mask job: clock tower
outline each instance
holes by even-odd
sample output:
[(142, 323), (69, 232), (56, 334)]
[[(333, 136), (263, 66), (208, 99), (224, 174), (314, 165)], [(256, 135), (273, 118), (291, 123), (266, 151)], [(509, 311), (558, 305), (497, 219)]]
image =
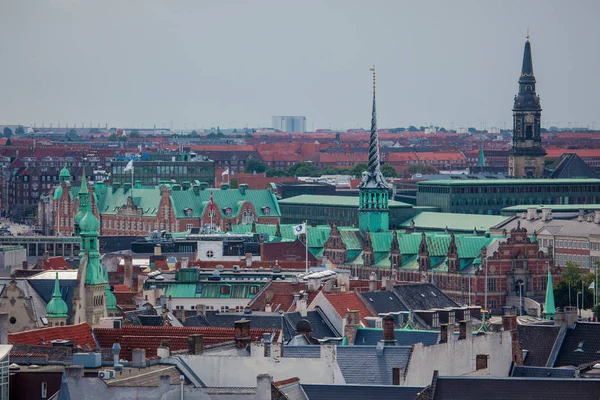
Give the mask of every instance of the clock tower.
[(533, 66), (529, 36), (527, 36), (524, 52), (521, 74), (519, 80), (519, 90), (514, 99), (513, 114), (513, 144), (509, 159), (509, 175), (516, 178), (538, 178), (543, 176), (545, 152), (541, 142), (541, 110), (540, 99), (536, 92), (536, 81), (533, 71)]

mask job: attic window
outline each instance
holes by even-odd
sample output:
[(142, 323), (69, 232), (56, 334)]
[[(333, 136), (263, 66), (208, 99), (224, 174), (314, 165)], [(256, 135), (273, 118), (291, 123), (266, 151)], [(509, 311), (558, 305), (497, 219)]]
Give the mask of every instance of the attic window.
[(270, 209), (271, 211), (270, 207), (266, 206), (265, 206), (263, 207), (262, 208), (263, 214), (266, 215), (270, 215)]
[(575, 352), (583, 352), (584, 341), (580, 341), (582, 342), (579, 342), (577, 349), (576, 348)]
[(186, 208), (185, 211), (185, 215), (188, 217), (192, 217), (193, 210), (190, 208)]
[(230, 207), (226, 207), (223, 209), (225, 216), (229, 216), (228, 217), (232, 215), (232, 209)]

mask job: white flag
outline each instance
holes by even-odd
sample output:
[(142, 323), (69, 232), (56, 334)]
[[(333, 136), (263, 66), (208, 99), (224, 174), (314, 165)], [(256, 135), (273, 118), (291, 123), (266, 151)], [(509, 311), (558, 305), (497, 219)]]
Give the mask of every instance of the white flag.
[(594, 289), (595, 287), (595, 282), (593, 282), (589, 285), (589, 289)]
[(133, 160), (130, 160), (123, 170), (123, 172), (127, 172), (128, 171), (133, 170)]
[(222, 172), (221, 176), (229, 175), (229, 168), (227, 168)]
[(306, 224), (304, 223), (293, 227), (294, 233), (296, 235), (305, 234), (306, 232)]

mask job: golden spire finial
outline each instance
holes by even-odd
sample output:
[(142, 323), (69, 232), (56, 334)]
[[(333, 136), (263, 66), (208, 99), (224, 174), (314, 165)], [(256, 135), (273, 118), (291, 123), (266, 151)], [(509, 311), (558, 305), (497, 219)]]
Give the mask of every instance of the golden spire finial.
[(376, 78), (375, 65), (373, 65), (373, 66), (374, 67), (370, 68), (371, 73), (372, 71), (373, 77), (373, 94), (375, 94), (376, 88)]
[(528, 42), (529, 40), (529, 36), (530, 38), (529, 32), (529, 28), (527, 28), (527, 33), (526, 38)]

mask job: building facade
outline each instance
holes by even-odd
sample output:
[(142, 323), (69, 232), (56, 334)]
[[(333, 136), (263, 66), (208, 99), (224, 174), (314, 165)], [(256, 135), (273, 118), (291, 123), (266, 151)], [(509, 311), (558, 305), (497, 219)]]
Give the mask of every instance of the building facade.
[(284, 132), (296, 132), (301, 133), (306, 132), (306, 116), (272, 116), (272, 128)]
[(543, 176), (544, 170), (544, 160), (546, 153), (542, 147), (541, 136), (541, 110), (540, 99), (536, 92), (536, 80), (534, 75), (530, 43), (528, 37), (525, 46), (521, 75), (519, 79), (519, 90), (514, 100), (513, 113), (513, 145), (509, 160), (509, 175), (518, 178), (538, 178)]
[(119, 160), (111, 162), (111, 180), (112, 184), (118, 183), (122, 185), (126, 183), (139, 183), (145, 186), (155, 186), (162, 182), (178, 183), (186, 187), (190, 187), (192, 181), (206, 182), (212, 188), (215, 183), (215, 162), (206, 158), (188, 154), (181, 154), (173, 155), (157, 153), (142, 159), (132, 161), (133, 168), (130, 170), (126, 168), (130, 160)]
[(600, 199), (600, 179), (480, 179), (476, 180), (436, 180), (417, 182), (417, 205), (439, 207), (441, 212), (489, 214), (500, 214), (503, 208), (516, 205), (537, 204), (553, 205), (582, 204), (596, 204)]

